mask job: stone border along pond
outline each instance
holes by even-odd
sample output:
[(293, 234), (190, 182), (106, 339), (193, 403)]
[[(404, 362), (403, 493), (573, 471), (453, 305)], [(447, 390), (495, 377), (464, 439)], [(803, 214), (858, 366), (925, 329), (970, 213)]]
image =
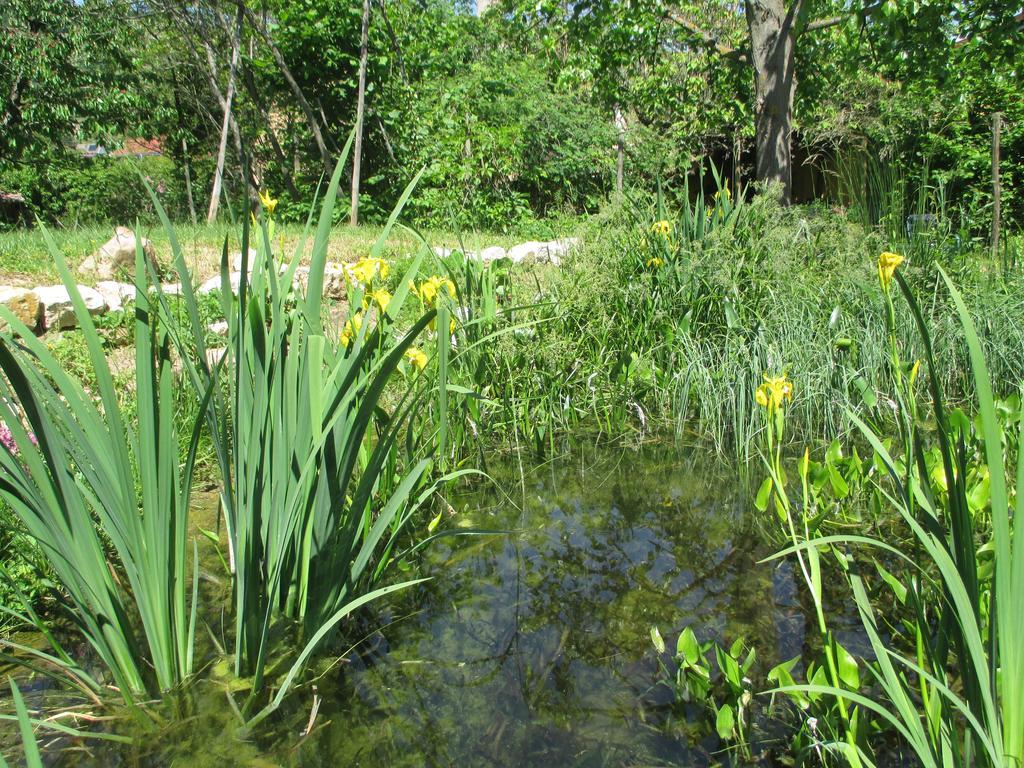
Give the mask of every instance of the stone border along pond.
[[(115, 275), (133, 275), (137, 242), (135, 234), (127, 227), (117, 227), (113, 237), (78, 267), (79, 274), (96, 279), (94, 287), (78, 284), (77, 288), (90, 314), (97, 315), (122, 310), (125, 303), (134, 300), (136, 290), (134, 284), (117, 281)], [(63, 284), (25, 288), (0, 285), (0, 302), (27, 326), (35, 331), (66, 330), (76, 327), (77, 322), (69, 292)], [(565, 255), (580, 242), (573, 237), (546, 241), (528, 241), (508, 249), (497, 246), (467, 252), (467, 256), (478, 259), (485, 263), (506, 259), (515, 264), (535, 264), (546, 263), (558, 266)], [(327, 263), (322, 292), (331, 298), (342, 298), (346, 293), (346, 271), (340, 263)], [(232, 259), (233, 270), (229, 276), (232, 292), (237, 293), (240, 281), (242, 256), (238, 252)], [(207, 294), (220, 290), (222, 277), (216, 275), (201, 283), (197, 289), (198, 294)], [(296, 270), (295, 285), (304, 288), (308, 280), (308, 267), (301, 266)], [(155, 249), (147, 239), (139, 238), (144, 254), (156, 265)], [(167, 296), (181, 293), (181, 283), (167, 283), (161, 287)], [(459, 250), (435, 246), (434, 251), (439, 258), (445, 258)], [(249, 261), (250, 271), (257, 252), (250, 249)]]

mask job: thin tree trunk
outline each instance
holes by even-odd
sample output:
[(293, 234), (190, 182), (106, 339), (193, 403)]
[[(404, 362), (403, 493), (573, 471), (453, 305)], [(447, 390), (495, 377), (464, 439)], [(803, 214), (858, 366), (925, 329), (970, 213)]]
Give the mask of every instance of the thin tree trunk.
[(616, 147), (617, 153), (616, 176), (616, 184), (615, 189), (617, 194), (622, 194), (624, 185), (624, 171), (625, 149), (626, 125), (620, 106), (617, 103), (614, 108), (614, 121), (617, 134), (617, 140)]
[(298, 200), (299, 196), (288, 163), (271, 122), (270, 113), (254, 81), (251, 71), (248, 67), (242, 67), (242, 81), (252, 101), (255, 105), (263, 118), (266, 128), (266, 133), (281, 171), (282, 177), (286, 187), (294, 200)]
[(386, 150), (392, 163), (397, 164), (397, 159), (392, 145), (383, 123), (378, 114), (374, 114), (376, 119), (382, 136), (384, 141)]
[[(184, 174), (186, 195), (190, 215), (193, 226), (197, 225), (197, 215), (194, 202), (191, 177), (191, 165), (187, 141), (183, 135), (181, 139), (182, 161)], [(180, 129), (184, 130), (183, 121), (183, 111), (180, 97), (178, 79), (172, 74), (172, 90), (178, 125)]]
[(1001, 127), (1002, 119), (1002, 114), (997, 112), (993, 115), (992, 132), (992, 169), (993, 205), (992, 232), (991, 236), (993, 257), (998, 257), (1001, 220), (1001, 193), (1000, 160)]
[(356, 121), (353, 154), (353, 166), (351, 188), (350, 225), (355, 227), (358, 223), (360, 182), (365, 104), (366, 73), (368, 58), (368, 35), (370, 16), (370, 0), (363, 0), (362, 19), (361, 29)]
[[(208, 41), (204, 37), (203, 44), (206, 53), (207, 69), (207, 80), (211, 91), (223, 111), (227, 108), (227, 100), (225, 95), (220, 92), (217, 80), (217, 66), (214, 51)], [(236, 152), (240, 163), (243, 153), (243, 147), (240, 130), (232, 108), (229, 112), (229, 123)], [(250, 188), (255, 192), (258, 188), (258, 184), (250, 172), (247, 182)]]
[(409, 81), (403, 56), (402, 49), (387, 13), (386, 0), (377, 0), (381, 15), (382, 20), (388, 33), (392, 48), (396, 58), (403, 83), (408, 85)]
[(183, 167), (187, 201), (193, 226), (197, 225), (197, 216), (194, 201), (191, 178), (191, 166), (186, 139), (182, 138)]
[(742, 147), (740, 133), (734, 126), (733, 131), (733, 149), (732, 188), (735, 193), (739, 192), (741, 185), (740, 181), (742, 157)]
[(241, 45), (241, 13), (239, 13), (238, 22), (232, 48), (232, 54), (226, 95), (224, 99), (224, 118), (222, 126), (216, 167), (207, 218), (207, 223), (213, 223), (217, 216), (226, 152), (235, 88), (235, 81)]
[(242, 0), (239, 4), (240, 12), (244, 13), (250, 22), (267, 44), (277, 65), (298, 103), (304, 115), (312, 133), (323, 162), (325, 173), (329, 176), (333, 171), (333, 158), (326, 144), (320, 125), (312, 108), (292, 74), (283, 56), (266, 29)]
[(787, 11), (783, 0), (746, 0), (745, 6), (751, 42), (751, 57), (755, 75), (756, 121), (756, 179), (761, 182), (776, 182), (781, 185), (780, 201), (787, 205), (791, 202), (792, 184), (792, 157), (791, 144), (793, 103), (796, 83), (794, 58), (797, 22), (803, 11), (803, 0), (795, 0)]

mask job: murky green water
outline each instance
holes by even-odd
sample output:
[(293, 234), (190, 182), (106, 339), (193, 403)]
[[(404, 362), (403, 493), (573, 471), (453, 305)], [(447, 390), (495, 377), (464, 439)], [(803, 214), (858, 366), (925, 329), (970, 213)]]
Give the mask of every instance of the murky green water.
[(606, 766), (703, 765), (723, 761), (720, 743), (671, 707), (672, 693), (662, 685), (649, 631), (656, 624), (672, 645), (680, 629), (691, 624), (702, 639), (750, 638), (765, 664), (801, 653), (805, 625), (790, 567), (758, 562), (772, 551), (754, 521), (748, 496), (732, 473), (652, 447), (641, 451), (583, 450), (521, 473), (517, 463), (490, 468), (501, 490), (487, 486), (447, 498), (457, 513), (445, 525), (513, 531), (503, 536), (446, 538), (435, 543), (422, 568), (433, 579), (377, 611), (385, 626), (318, 679), (319, 711), (306, 737), (314, 693), (307, 687), (298, 692), (268, 731), (241, 742), (223, 691), (212, 681), (200, 681), (181, 721), (166, 728), (149, 728), (133, 747), (63, 755), (59, 762), (78, 765)]

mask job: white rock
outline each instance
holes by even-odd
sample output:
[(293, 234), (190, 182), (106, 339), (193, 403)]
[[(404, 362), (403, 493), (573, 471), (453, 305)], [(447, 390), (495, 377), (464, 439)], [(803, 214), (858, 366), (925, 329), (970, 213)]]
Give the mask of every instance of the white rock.
[[(247, 271), (251, 273), (259, 257), (258, 253), (255, 249), (249, 248)], [(242, 252), (238, 252), (232, 255), (232, 269), (238, 273), (242, 270)]]
[[(322, 294), (333, 299), (342, 299), (348, 295), (348, 278), (346, 270), (343, 265), (330, 263), (325, 266)], [(304, 286), (308, 285), (308, 268), (304, 277)]]
[[(76, 327), (77, 322), (70, 295), (66, 287), (61, 285), (35, 287), (33, 290), (43, 308), (43, 328), (48, 329), (63, 329)], [(101, 294), (97, 291), (88, 287), (79, 285), (77, 288), (89, 312), (94, 315), (101, 314), (106, 310), (107, 306)]]
[(206, 351), (206, 360), (209, 367), (214, 368), (224, 358), (227, 352), (227, 348), (208, 348)]
[(144, 238), (137, 238), (134, 232), (126, 227), (117, 227), (113, 237), (102, 246), (93, 254), (84, 260), (78, 269), (80, 274), (93, 275), (103, 280), (111, 280), (121, 271), (134, 276), (137, 243), (141, 243), (145, 258), (156, 267), (155, 252), (151, 243)]
[(543, 241), (529, 241), (515, 246), (508, 251), (507, 257), (515, 263), (550, 263), (557, 266), (560, 262), (562, 257), (567, 254), (569, 250), (578, 244), (578, 238), (566, 238), (561, 240)]
[(229, 323), (225, 320), (219, 320), (208, 325), (208, 330), (213, 333), (219, 336), (227, 336), (229, 329)]
[[(2, 286), (0, 290), (0, 302), (32, 331), (37, 327), (40, 315), (41, 304), (36, 294), (29, 290), (18, 287)], [(7, 329), (6, 321), (0, 319), (0, 329)]]
[(166, 295), (170, 295), (174, 296), (181, 295), (183, 291), (182, 284), (180, 283), (166, 283), (161, 286), (162, 292)]
[(481, 250), (478, 255), (483, 262), (489, 262), (504, 258), (506, 257), (507, 253), (503, 247), (497, 246), (491, 246)]
[[(219, 292), (221, 289), (221, 275), (215, 275), (207, 280), (199, 286), (198, 293), (204, 295)], [(233, 294), (237, 295), (242, 277), (241, 273), (236, 271), (229, 274), (230, 289)]]
[(439, 258), (446, 258), (452, 254), (455, 250), (442, 246), (436, 246), (432, 248), (434, 252)]
[(548, 243), (536, 241), (530, 241), (514, 246), (508, 252), (508, 257), (513, 263), (536, 262), (544, 262), (549, 260), (549, 252)]
[(110, 311), (119, 311), (123, 309), (123, 304), (127, 301), (134, 301), (136, 293), (136, 289), (134, 285), (115, 281), (101, 281), (96, 284), (95, 289), (102, 297)]

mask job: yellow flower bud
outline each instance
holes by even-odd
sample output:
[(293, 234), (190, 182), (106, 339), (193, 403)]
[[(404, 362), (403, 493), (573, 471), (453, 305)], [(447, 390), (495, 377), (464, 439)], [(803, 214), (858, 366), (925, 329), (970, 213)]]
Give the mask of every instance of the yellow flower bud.
[(878, 270), (880, 282), (884, 290), (888, 290), (890, 284), (896, 269), (905, 259), (902, 255), (890, 252), (884, 252), (879, 256), (878, 263)]

